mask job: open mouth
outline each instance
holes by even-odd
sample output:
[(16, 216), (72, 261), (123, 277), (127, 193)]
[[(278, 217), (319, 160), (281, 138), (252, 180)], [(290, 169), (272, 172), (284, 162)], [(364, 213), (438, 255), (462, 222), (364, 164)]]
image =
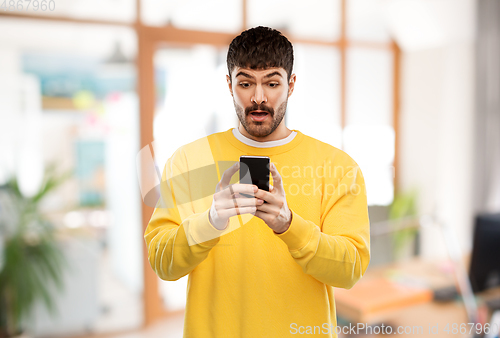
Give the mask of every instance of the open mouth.
[(251, 118), (253, 121), (257, 121), (260, 122), (265, 120), (269, 114), (268, 112), (262, 111), (254, 111), (250, 113)]

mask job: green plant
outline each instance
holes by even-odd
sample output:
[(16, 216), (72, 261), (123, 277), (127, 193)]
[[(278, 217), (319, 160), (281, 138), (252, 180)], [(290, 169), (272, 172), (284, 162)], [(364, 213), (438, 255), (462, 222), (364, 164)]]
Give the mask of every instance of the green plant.
[[(393, 201), (389, 208), (389, 220), (393, 220), (410, 219), (418, 214), (416, 205), (418, 196), (418, 190), (414, 188), (409, 191), (396, 193)], [(414, 239), (418, 231), (416, 228), (404, 228), (402, 229), (394, 228), (393, 238), (394, 252), (396, 259), (401, 258), (403, 249)]]
[(0, 336), (13, 336), (23, 332), (22, 323), (30, 314), (36, 302), (40, 300), (53, 316), (56, 312), (50, 289), (52, 284), (59, 289), (63, 288), (62, 274), (64, 267), (68, 266), (56, 237), (56, 229), (44, 216), (40, 210), (40, 201), (73, 174), (71, 170), (61, 175), (56, 174), (56, 166), (52, 163), (47, 168), (44, 174), (44, 179), (39, 191), (33, 197), (24, 197), (20, 190), (17, 179), (13, 177), (4, 185), (0, 187), (0, 240), (3, 240), (3, 249), (0, 255)]

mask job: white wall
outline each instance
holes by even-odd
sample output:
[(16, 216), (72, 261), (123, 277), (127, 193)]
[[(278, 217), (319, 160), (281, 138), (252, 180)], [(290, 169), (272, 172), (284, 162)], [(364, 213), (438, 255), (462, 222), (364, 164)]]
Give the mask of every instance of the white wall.
[(113, 221), (107, 232), (107, 238), (111, 262), (111, 268), (118, 278), (139, 297), (143, 289), (143, 274), (142, 249), (143, 237), (141, 225), (141, 207), (137, 200), (140, 194), (137, 182), (136, 162), (136, 155), (139, 149), (139, 127), (138, 100), (135, 93), (121, 93), (117, 100), (105, 102), (105, 108), (110, 129), (106, 139), (105, 162), (106, 190), (106, 198), (107, 206), (113, 217)]
[[(439, 43), (425, 48), (425, 44), (420, 44), (419, 48), (411, 48), (412, 44), (401, 42), (400, 46), (409, 46), (403, 51), (402, 66), (401, 127), (400, 132), (401, 143), (400, 154), (401, 158), (400, 181), (403, 189), (418, 186), (421, 194), (419, 201), (419, 212), (424, 213), (436, 212), (443, 221), (452, 226), (456, 233), (463, 253), (470, 250), (472, 244), (473, 206), (472, 199), (473, 175), (474, 113), (474, 62), (475, 0), (446, 0), (433, 2), (428, 8), (440, 24), (438, 34), (445, 38)], [(444, 242), (437, 230), (422, 230), (422, 252), (423, 256), (446, 255)]]

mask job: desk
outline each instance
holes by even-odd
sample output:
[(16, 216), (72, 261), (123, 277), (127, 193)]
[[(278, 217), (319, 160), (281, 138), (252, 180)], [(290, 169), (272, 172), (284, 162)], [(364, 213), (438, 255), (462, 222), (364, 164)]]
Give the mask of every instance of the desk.
[(341, 289), (335, 289), (335, 295), (337, 315), (351, 322), (374, 324), (388, 321), (394, 314), (400, 310), (423, 303), (431, 302), (433, 297), (432, 290), (441, 287), (454, 286), (453, 270), (448, 262), (437, 263), (418, 258), (414, 258), (407, 261), (371, 268), (369, 267), (362, 279), (351, 290)]
[[(464, 304), (460, 301), (452, 301), (454, 302), (441, 303), (431, 302), (408, 307), (393, 313), (391, 318), (387, 321), (396, 329), (399, 325), (405, 328), (411, 327), (412, 330), (408, 329), (408, 333), (403, 334), (405, 338), (422, 337), (471, 337), (468, 335), (454, 335), (450, 333), (453, 328), (453, 323), (457, 323), (458, 329), (462, 323), (467, 323), (468, 319)], [(423, 328), (423, 333), (418, 333), (417, 329), (413, 329), (415, 325)], [(433, 331), (433, 334), (429, 334), (429, 327), (435, 327), (438, 331)], [(448, 324), (449, 332), (443, 331)], [(470, 330), (469, 325), (466, 330)]]
[[(394, 332), (399, 325), (406, 328), (421, 327), (423, 331), (418, 332), (417, 328), (412, 332), (403, 333), (405, 338), (430, 336), (435, 337), (462, 337), (460, 334), (452, 335), (453, 323), (457, 324), (459, 329), (461, 323), (468, 323), (467, 313), (464, 305), (461, 300), (440, 303), (430, 300), (404, 306), (400, 306), (373, 313), (366, 313), (354, 316), (352, 311), (346, 311), (345, 305), (336, 298), (337, 310), (338, 317), (346, 319), (353, 323), (361, 323), (375, 325), (382, 323), (392, 326)], [(396, 277), (396, 280), (411, 280), (425, 284), (431, 289), (455, 285), (455, 278), (451, 264), (447, 261), (434, 262), (417, 258), (389, 265), (368, 269), (363, 279), (369, 280), (382, 277)], [(484, 300), (500, 296), (500, 288), (478, 294), (478, 302), (483, 304)], [(351, 290), (335, 289), (335, 294), (348, 292)], [(429, 327), (436, 327), (437, 333), (429, 334)], [(448, 323), (449, 332), (443, 331)], [(462, 335), (467, 338), (471, 335)], [(469, 324), (466, 331), (470, 329)]]
[[(406, 326), (421, 325), (424, 329), (425, 335), (413, 333), (404, 334), (404, 338), (423, 337), (427, 336), (432, 337), (473, 337), (473, 335), (466, 334), (464, 335), (459, 334), (453, 335), (451, 333), (453, 323), (457, 323), (458, 327), (463, 323), (468, 323), (468, 319), (465, 307), (462, 301), (453, 301), (444, 303), (431, 302), (410, 307), (401, 310), (393, 314), (390, 320), (391, 325), (400, 326)], [(487, 299), (500, 297), (500, 287), (477, 294), (476, 300), (478, 301), (479, 312), (483, 312), (486, 322), (490, 321), (492, 313), (487, 311), (482, 305)], [(438, 330), (437, 334), (428, 335), (428, 329), (429, 325), (434, 326), (438, 325)], [(442, 331), (449, 324), (450, 333)], [(467, 325), (467, 333), (470, 329), (470, 325)]]

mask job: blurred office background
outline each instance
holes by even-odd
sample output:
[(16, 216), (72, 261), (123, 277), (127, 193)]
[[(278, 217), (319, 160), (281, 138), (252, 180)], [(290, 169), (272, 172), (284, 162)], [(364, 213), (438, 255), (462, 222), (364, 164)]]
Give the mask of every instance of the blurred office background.
[[(360, 165), (366, 180), (372, 235), (372, 259), (369, 269), (387, 277), (387, 271), (400, 280), (411, 276), (397, 267), (412, 265), (439, 279), (438, 286), (454, 309), (456, 322), (468, 322), (472, 310), (478, 313), (477, 321), (489, 321), (494, 307), (483, 307), (479, 296), (464, 302), (471, 284), (462, 277), (470, 272), (476, 225), (500, 212), (500, 4), (494, 0), (316, 0), (312, 1), (248, 0), (152, 0), (42, 1), (38, 2), (17, 1), (0, 8), (0, 237), (0, 268), (13, 268), (19, 281), (30, 277), (11, 260), (10, 241), (24, 209), (16, 207), (41, 195), (49, 177), (60, 183), (36, 201), (37, 214), (51, 224), (52, 244), (60, 249), (72, 269), (61, 269), (63, 288), (46, 283), (59, 314), (51, 316), (41, 298), (26, 307), (28, 315), (21, 325), (30, 337), (181, 337), (187, 276), (175, 282), (163, 282), (152, 272), (145, 255), (143, 232), (153, 210), (143, 199), (147, 165), (161, 169), (176, 148), (197, 138), (236, 127), (238, 122), (226, 82), (226, 55), (229, 42), (244, 29), (261, 25), (280, 29), (294, 44), (296, 88), (288, 103), (286, 125), (346, 151)], [(404, 309), (412, 320), (399, 322), (427, 326), (430, 298), (421, 293), (414, 301), (406, 301)], [(373, 323), (399, 323), (389, 311), (373, 317)], [(355, 321), (355, 314), (339, 307), (339, 324)], [(500, 285), (500, 271), (491, 268), (488, 289)], [(31, 232), (27, 229), (20, 246), (37, 247)], [(0, 326), (9, 324), (8, 303), (3, 299)], [(348, 305), (350, 290), (336, 290)], [(420, 279), (420, 286), (435, 287)], [(414, 275), (408, 285), (418, 284)]]

